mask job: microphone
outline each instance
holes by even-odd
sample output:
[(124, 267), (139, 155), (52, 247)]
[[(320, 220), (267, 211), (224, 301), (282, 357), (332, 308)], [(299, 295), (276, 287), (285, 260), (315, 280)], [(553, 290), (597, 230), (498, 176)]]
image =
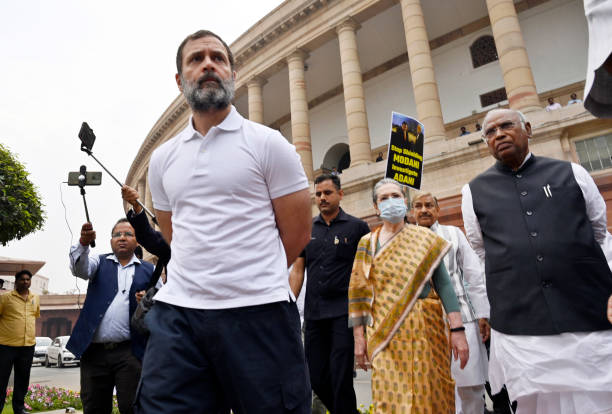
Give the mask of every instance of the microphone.
[(87, 177), (86, 167), (85, 165), (81, 165), (80, 167), (78, 179), (79, 183), (79, 187), (81, 187), (81, 188), (86, 185)]

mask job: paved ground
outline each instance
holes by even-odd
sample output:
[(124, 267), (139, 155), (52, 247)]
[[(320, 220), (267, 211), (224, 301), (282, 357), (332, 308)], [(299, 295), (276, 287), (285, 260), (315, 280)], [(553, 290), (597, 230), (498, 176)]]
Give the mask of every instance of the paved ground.
[(30, 379), (30, 384), (38, 384), (46, 386), (52, 386), (64, 388), (75, 391), (80, 391), (80, 372), (78, 367), (71, 367), (73, 366), (62, 368), (33, 366), (31, 370)]
[[(31, 370), (30, 383), (51, 386), (60, 387), (76, 391), (80, 390), (80, 372), (78, 367), (67, 367), (63, 368), (49, 367), (33, 366)], [(354, 381), (354, 385), (357, 398), (358, 407), (361, 403), (366, 408), (371, 404), (371, 371), (366, 372), (362, 370), (357, 370), (357, 376)], [(64, 413), (63, 410), (48, 412), (51, 414)]]
[[(76, 391), (80, 390), (80, 382), (79, 367), (54, 368), (56, 367), (49, 368), (41, 367), (32, 367), (31, 374), (31, 383), (52, 386), (61, 387)], [(366, 408), (372, 403), (371, 390), (371, 371), (357, 370), (357, 376), (354, 381), (354, 386), (356, 394), (358, 406), (362, 405)], [(64, 413), (64, 410), (47, 412), (50, 414), (55, 414)], [(491, 409), (491, 403), (487, 400), (487, 404)]]
[[(63, 410), (57, 410), (43, 412), (46, 414), (64, 414), (66, 413), (65, 409), (61, 409)], [(74, 413), (77, 414), (81, 414), (84, 412), (76, 410)]]
[(372, 401), (371, 388), (371, 370), (365, 371), (359, 369), (357, 372), (357, 376), (354, 381), (354, 386), (356, 394), (358, 407), (362, 404), (366, 408), (370, 405)]

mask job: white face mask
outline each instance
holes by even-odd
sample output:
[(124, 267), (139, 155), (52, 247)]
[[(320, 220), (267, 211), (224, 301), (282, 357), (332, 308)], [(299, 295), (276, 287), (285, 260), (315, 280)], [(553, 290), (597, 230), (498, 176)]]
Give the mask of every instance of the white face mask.
[(381, 213), (379, 217), (384, 220), (394, 224), (401, 222), (406, 217), (407, 208), (403, 198), (389, 198), (378, 203), (378, 207)]

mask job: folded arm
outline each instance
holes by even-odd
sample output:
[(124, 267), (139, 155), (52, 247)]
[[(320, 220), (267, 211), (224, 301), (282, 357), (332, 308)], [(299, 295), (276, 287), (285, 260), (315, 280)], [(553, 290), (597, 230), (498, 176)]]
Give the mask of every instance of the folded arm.
[(276, 222), (286, 255), (288, 268), (295, 261), (310, 239), (312, 218), (310, 195), (308, 188), (293, 193), (273, 199), (272, 202)]
[(166, 211), (155, 209), (156, 216), (163, 238), (166, 242), (169, 247), (171, 245), (172, 237), (172, 211)]
[(289, 284), (292, 291), (296, 298), (299, 296), (302, 288), (304, 279), (305, 261), (305, 257), (298, 257), (293, 264), (293, 266), (291, 269), (289, 279)]

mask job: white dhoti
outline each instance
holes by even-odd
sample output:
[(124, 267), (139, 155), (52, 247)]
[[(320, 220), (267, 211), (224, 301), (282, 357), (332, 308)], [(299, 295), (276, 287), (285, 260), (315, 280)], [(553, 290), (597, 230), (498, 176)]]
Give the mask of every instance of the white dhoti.
[(488, 363), (487, 358), (486, 348), (481, 339), (477, 321), (464, 323), (466, 336), (469, 349), (469, 359), (464, 369), (460, 369), (460, 359), (452, 360), (451, 365), (451, 374), (456, 383), (455, 403), (456, 407), (456, 413), (461, 414), (482, 413), (484, 406), (484, 385), (487, 380)]
[(567, 333), (543, 336), (507, 335), (491, 329), (491, 350), (489, 366), (489, 379), (493, 393), (499, 392), (505, 383), (510, 399), (518, 401), (518, 413), (543, 414), (579, 414), (612, 413), (612, 330), (581, 333)]

